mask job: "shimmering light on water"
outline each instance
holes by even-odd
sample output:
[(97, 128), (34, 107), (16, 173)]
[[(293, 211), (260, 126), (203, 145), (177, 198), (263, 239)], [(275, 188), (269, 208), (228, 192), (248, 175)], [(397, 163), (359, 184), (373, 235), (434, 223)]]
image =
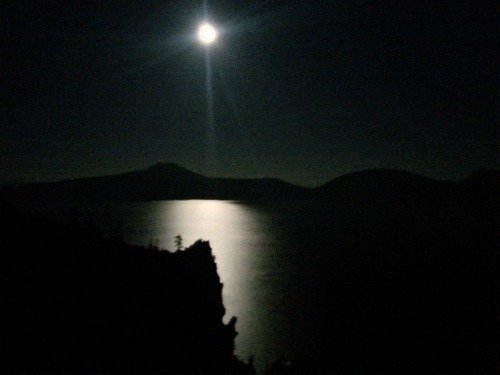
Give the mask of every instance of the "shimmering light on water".
[[(454, 236), (465, 228), (461, 225), (447, 228), (433, 224), (405, 225), (342, 222), (338, 214), (327, 207), (306, 204), (286, 203), (253, 204), (230, 201), (191, 200), (187, 201), (107, 202), (75, 204), (83, 220), (90, 218), (108, 235), (121, 235), (126, 242), (144, 245), (155, 244), (161, 248), (175, 250), (175, 236), (182, 235), (184, 247), (201, 238), (210, 241), (223, 287), (226, 322), (233, 316), (237, 316), (236, 354), (243, 359), (255, 354), (255, 362), (259, 370), (282, 356), (329, 365), (352, 361), (353, 369), (362, 361), (370, 368), (374, 362), (396, 359), (406, 366), (405, 358), (414, 358), (415, 342), (421, 339), (423, 357), (435, 358), (435, 352), (451, 347), (463, 354), (462, 328), (477, 347), (485, 348), (483, 339), (476, 332), (474, 326), (461, 323), (474, 320), (487, 331), (489, 315), (472, 314), (468, 306), (484, 304), (482, 285), (477, 287), (478, 297), (461, 297), (464, 285), (480, 280), (488, 285), (490, 278), (481, 279), (481, 271), (469, 274), (469, 258), (481, 265), (489, 258), (472, 258), (470, 250), (476, 247), (476, 236), (486, 235), (476, 229), (466, 234), (464, 247), (454, 240), (435, 245), (435, 230), (444, 231), (444, 237)], [(68, 217), (68, 208), (62, 202), (39, 206), (39, 210), (56, 217)], [(453, 301), (444, 295), (438, 281), (449, 288)], [(441, 270), (455, 270), (457, 279)], [(461, 256), (467, 263), (455, 263)], [(485, 243), (494, 244), (493, 237)], [(435, 261), (444, 263), (437, 267)]]
[(169, 250), (175, 250), (174, 237), (181, 234), (184, 246), (188, 246), (199, 239), (209, 240), (215, 256), (219, 274), (223, 283), (223, 298), (226, 309), (225, 322), (235, 315), (238, 319), (236, 328), (240, 333), (236, 339), (236, 352), (245, 359), (252, 353), (260, 360), (266, 355), (261, 351), (264, 347), (269, 350), (277, 345), (273, 328), (262, 329), (272, 320), (271, 315), (277, 301), (274, 296), (276, 283), (270, 281), (276, 271), (277, 259), (282, 258), (273, 243), (278, 239), (272, 229), (272, 221), (264, 212), (244, 203), (228, 201), (189, 200), (182, 201), (142, 202), (135, 205), (132, 212), (125, 213), (127, 220), (123, 234), (125, 241), (141, 244), (152, 243)]
[[(303, 289), (304, 273), (303, 269), (304, 259), (297, 251), (297, 232), (303, 237), (302, 225), (295, 224), (308, 221), (303, 210), (285, 210), (281, 207), (256, 205), (233, 201), (185, 200), (179, 201), (118, 202), (83, 203), (74, 207), (80, 211), (83, 219), (90, 218), (109, 236), (121, 236), (126, 242), (145, 246), (151, 244), (170, 251), (175, 251), (175, 236), (181, 235), (185, 248), (200, 239), (209, 241), (215, 257), (219, 275), (223, 284), (223, 299), (226, 310), (225, 322), (233, 316), (237, 317), (236, 355), (245, 360), (251, 355), (255, 356), (256, 364), (261, 368), (283, 355), (307, 345), (303, 327), (307, 327), (310, 317), (303, 313), (303, 299), (297, 291)], [(39, 207), (43, 212), (62, 217), (67, 216), (67, 206), (53, 204), (49, 207)]]

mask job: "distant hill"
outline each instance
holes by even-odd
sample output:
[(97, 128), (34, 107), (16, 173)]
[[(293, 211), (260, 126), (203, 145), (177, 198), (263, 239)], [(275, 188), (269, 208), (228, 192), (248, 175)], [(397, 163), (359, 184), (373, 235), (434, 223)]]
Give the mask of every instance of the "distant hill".
[(338, 177), (311, 191), (311, 199), (326, 202), (335, 209), (337, 213), (348, 216), (361, 217), (365, 216), (371, 219), (375, 217), (391, 218), (395, 219), (404, 218), (481, 218), (489, 220), (497, 217), (498, 200), (500, 184), (500, 173), (495, 171), (479, 170), (469, 177), (461, 181), (443, 181), (421, 176), (404, 171), (384, 169), (357, 172)]
[(211, 178), (190, 171), (175, 164), (169, 163), (158, 163), (147, 169), (109, 176), (84, 178), (47, 183), (37, 183), (2, 187), (2, 194), (16, 200), (89, 200), (93, 201), (112, 200), (162, 200), (185, 199), (218, 199), (259, 201), (300, 199), (307, 193), (307, 189), (289, 184), (278, 179), (265, 178), (261, 179)]
[(335, 178), (323, 185), (313, 189), (309, 189), (293, 185), (278, 179), (269, 178), (255, 179), (223, 178), (214, 178), (203, 176), (171, 163), (158, 163), (147, 169), (109, 176), (84, 178), (55, 182), (5, 186), (1, 191), (3, 198), (21, 201), (43, 200), (48, 201), (66, 201), (85, 200), (92, 201), (115, 200), (164, 200), (187, 199), (210, 199), (260, 201), (316, 201), (330, 208), (339, 216), (370, 219), (379, 218), (399, 220), (401, 218), (456, 218), (460, 219), (481, 218), (487, 220), (498, 218), (500, 173), (492, 170), (479, 170), (463, 181), (441, 181), (403, 171), (384, 169), (367, 170), (349, 174)]

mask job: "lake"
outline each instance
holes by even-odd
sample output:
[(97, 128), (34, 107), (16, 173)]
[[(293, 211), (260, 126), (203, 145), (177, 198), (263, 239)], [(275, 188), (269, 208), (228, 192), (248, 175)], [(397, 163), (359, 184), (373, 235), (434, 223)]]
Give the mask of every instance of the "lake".
[[(264, 204), (258, 205), (232, 201), (196, 200), (179, 201), (110, 202), (74, 205), (83, 219), (90, 218), (108, 235), (121, 236), (129, 243), (143, 245), (151, 244), (169, 250), (175, 250), (174, 237), (181, 234), (184, 246), (188, 246), (199, 239), (208, 240), (212, 248), (223, 287), (223, 299), (226, 310), (226, 322), (233, 316), (237, 316), (236, 354), (244, 360), (253, 355), (257, 364), (262, 366), (275, 360), (282, 355), (292, 355), (310, 349), (306, 336), (311, 338), (311, 332), (305, 333), (314, 317), (302, 314), (304, 283), (310, 276), (311, 270), (306, 267), (303, 255), (311, 250), (306, 248), (317, 240), (319, 230), (311, 230), (312, 224), (318, 222), (322, 210), (310, 204)], [(66, 204), (37, 207), (43, 211), (62, 218), (68, 213)], [(329, 238), (330, 232), (322, 233), (322, 238)], [(317, 238), (307, 238), (313, 235)]]
[[(351, 370), (358, 364), (363, 368), (384, 368), (391, 362), (418, 369), (421, 362), (434, 369), (434, 355), (441, 361), (455, 363), (461, 355), (469, 354), (463, 340), (482, 349), (487, 343), (484, 337), (476, 335), (477, 327), (469, 329), (469, 322), (476, 320), (487, 327), (491, 313), (484, 300), (490, 297), (491, 290), (486, 255), (468, 251), (478, 238), (488, 238), (468, 229), (433, 225), (432, 229), (401, 223), (350, 223), (337, 216), (330, 209), (308, 202), (255, 204), (233, 201), (187, 200), (183, 201), (108, 202), (74, 205), (83, 220), (90, 217), (108, 236), (121, 236), (130, 244), (151, 245), (175, 251), (175, 236), (181, 235), (185, 247), (200, 239), (209, 240), (223, 286), (223, 299), (226, 310), (225, 322), (233, 316), (237, 317), (236, 353), (243, 361), (254, 355), (257, 367), (262, 368), (281, 357), (326, 362), (341, 370), (344, 364)], [(40, 206), (39, 210), (60, 217), (67, 215), (67, 205)], [(486, 310), (472, 312), (465, 306), (486, 305)], [(452, 351), (450, 359), (439, 355), (442, 349), (447, 356)], [(468, 294), (462, 295), (465, 286)]]
[[(128, 242), (146, 245), (151, 242), (162, 248), (174, 249), (174, 236), (181, 234), (185, 247), (201, 238), (210, 241), (216, 261), (219, 275), (223, 284), (223, 299), (226, 310), (226, 321), (235, 315), (238, 319), (237, 324), (236, 352), (242, 358), (246, 359), (251, 355), (255, 355), (259, 363), (264, 363), (287, 350), (281, 338), (291, 331), (293, 322), (282, 318), (288, 316), (282, 312), (290, 292), (287, 286), (297, 268), (294, 260), (285, 249), (286, 232), (281, 215), (272, 211), (237, 202), (221, 201), (172, 201), (136, 203), (116, 207), (114, 205), (106, 207), (105, 214), (111, 221), (113, 217), (121, 217), (123, 221), (123, 237)], [(280, 319), (272, 318), (280, 315)]]

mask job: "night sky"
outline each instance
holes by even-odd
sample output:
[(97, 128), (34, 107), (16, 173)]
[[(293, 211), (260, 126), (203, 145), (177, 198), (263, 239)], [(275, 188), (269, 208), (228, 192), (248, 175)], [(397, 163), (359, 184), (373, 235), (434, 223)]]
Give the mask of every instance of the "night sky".
[[(368, 0), (322, 1), (261, 1), (208, 0), (209, 18), (220, 28), (221, 36), (209, 50), (212, 80), (214, 134), (210, 135), (207, 111), (206, 48), (195, 39), (197, 27), (204, 17), (203, 1), (110, 0), (34, 1), (4, 0), (0, 2), (1, 71), (0, 76), (0, 183), (54, 180), (116, 173), (145, 168), (159, 161), (176, 163), (201, 174), (225, 177), (275, 177), (304, 186), (316, 186), (344, 173), (373, 168), (398, 168), (436, 178), (460, 179), (481, 167), (496, 167), (498, 138), (498, 13), (495, 1), (372, 1)], [(207, 149), (216, 152), (208, 160)]]

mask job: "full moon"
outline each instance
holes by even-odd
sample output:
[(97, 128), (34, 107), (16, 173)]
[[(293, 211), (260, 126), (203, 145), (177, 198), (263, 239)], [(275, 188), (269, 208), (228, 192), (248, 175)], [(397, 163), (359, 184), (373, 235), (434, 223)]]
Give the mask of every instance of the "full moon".
[(216, 39), (218, 34), (216, 29), (211, 25), (208, 23), (203, 23), (199, 28), (198, 33), (198, 37), (201, 42), (206, 45), (212, 44)]

